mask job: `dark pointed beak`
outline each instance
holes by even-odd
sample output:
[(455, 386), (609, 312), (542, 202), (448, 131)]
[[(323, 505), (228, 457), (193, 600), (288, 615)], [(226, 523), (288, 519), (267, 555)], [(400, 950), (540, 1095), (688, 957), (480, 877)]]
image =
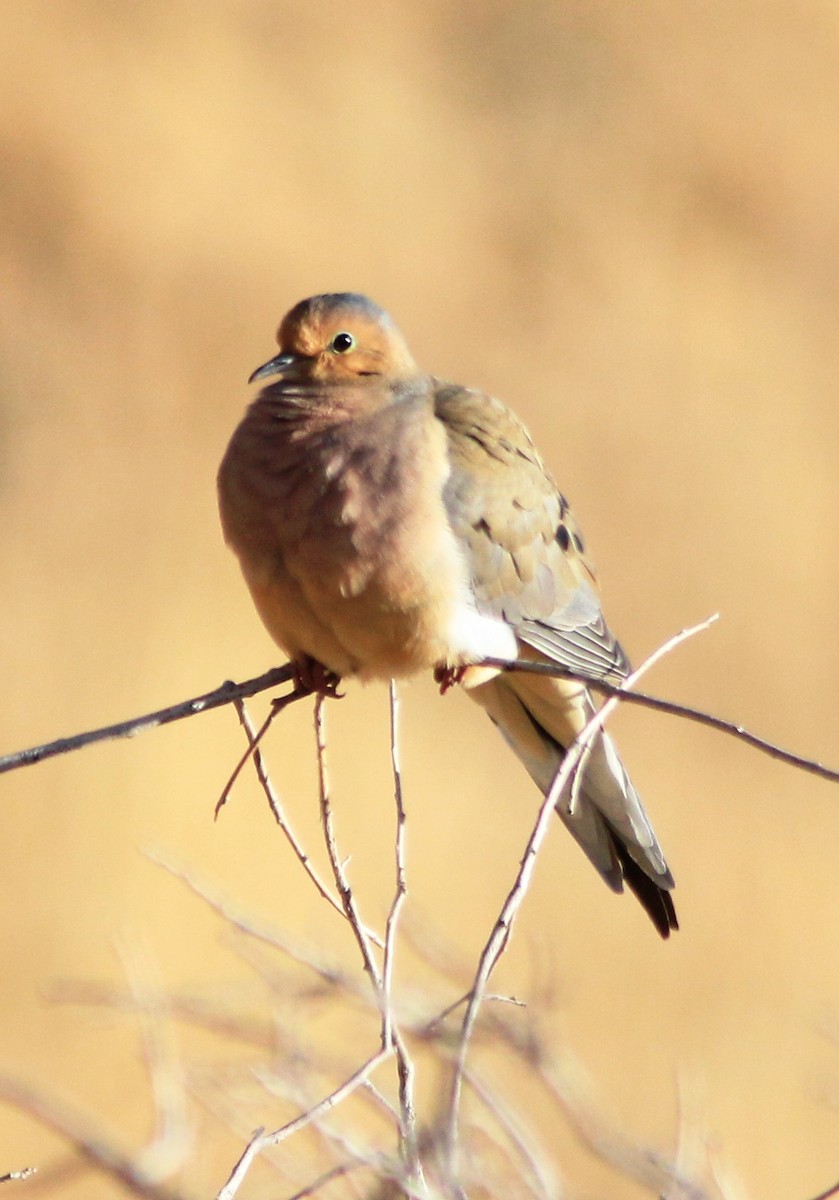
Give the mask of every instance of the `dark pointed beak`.
[(248, 383), (252, 383), (259, 379), (277, 375), (282, 375), (300, 361), (299, 356), (288, 353), (280, 353), (259, 367), (249, 376)]

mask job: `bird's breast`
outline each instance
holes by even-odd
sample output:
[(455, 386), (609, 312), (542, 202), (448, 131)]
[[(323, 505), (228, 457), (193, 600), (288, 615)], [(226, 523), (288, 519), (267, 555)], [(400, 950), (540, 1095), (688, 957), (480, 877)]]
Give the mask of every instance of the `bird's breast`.
[(463, 549), (452, 531), (442, 499), (449, 472), (446, 432), (423, 397), (394, 402), (362, 419), (265, 424), (252, 409), (235, 435), (219, 477), (222, 517), (227, 538), (237, 552), (260, 614), (273, 637), (290, 655), (310, 654), (339, 673), (377, 679), (408, 675), (443, 661), (457, 661), (499, 651), (498, 645), (483, 646), (484, 620), (474, 610)]

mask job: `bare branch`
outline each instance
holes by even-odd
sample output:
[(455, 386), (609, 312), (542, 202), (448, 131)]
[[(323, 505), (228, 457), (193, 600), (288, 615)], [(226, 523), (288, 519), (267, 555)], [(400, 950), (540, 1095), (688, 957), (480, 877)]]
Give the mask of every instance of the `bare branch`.
[(361, 1085), (374, 1069), (392, 1055), (393, 1047), (381, 1048), (331, 1093), (307, 1111), (273, 1132), (267, 1133), (263, 1130), (257, 1130), (236, 1165), (230, 1177), (217, 1195), (216, 1200), (231, 1200), (237, 1192), (256, 1156), (267, 1147), (274, 1146), (318, 1119), (342, 1101)]
[[(130, 737), (150, 729), (234, 702), (293, 680), (294, 672), (290, 663), (239, 684), (227, 681), (214, 691), (129, 720), (0, 756), (0, 774), (106, 740)], [(834, 783), (839, 783), (839, 770), (806, 756), (788, 750), (750, 731), (738, 723), (720, 718), (694, 707), (662, 699), (651, 694), (629, 690), (625, 683), (618, 686), (564, 669), (551, 663), (520, 659), (515, 660), (487, 659), (482, 665), (505, 671), (518, 671), (580, 681), (606, 697), (620, 695), (623, 701), (687, 719), (734, 737), (755, 749), (794, 767)], [(288, 699), (303, 699), (305, 692), (295, 692)]]
[[(452, 1197), (465, 1195), (457, 1179), (461, 1142), (468, 1145), (467, 1126), (460, 1115), (463, 1090), (470, 1085), (480, 1102), (481, 1126), (485, 1126), (484, 1110), (492, 1117), (491, 1135), (512, 1165), (523, 1164), (527, 1186), (538, 1196), (550, 1195), (554, 1186), (531, 1131), (519, 1123), (515, 1113), (466, 1066), (475, 1034), (497, 1036), (492, 1017), (476, 1026), (483, 1003), (491, 999), (521, 1003), (510, 997), (491, 997), (487, 989), (532, 882), (535, 864), (555, 806), (574, 805), (579, 781), (594, 738), (619, 702), (632, 703), (697, 721), (789, 764), (837, 783), (839, 772), (774, 745), (739, 726), (704, 712), (633, 690), (634, 684), (652, 664), (686, 638), (707, 627), (710, 621), (672, 637), (618, 688), (586, 677), (582, 681), (607, 699), (568, 750), (531, 831), (517, 875), (486, 942), (467, 993), (428, 1022), (396, 1017), (394, 998), (395, 954), (406, 897), (406, 823), (398, 749), (398, 705), (395, 687), (391, 684), (391, 754), (396, 814), (394, 850), (395, 885), (382, 938), (362, 923), (358, 903), (336, 843), (325, 758), (323, 695), (315, 700), (321, 818), (335, 888), (324, 882), (291, 829), (267, 771), (259, 743), (277, 711), (307, 694), (296, 687), (281, 697), (260, 729), (255, 729), (242, 699), (294, 679), (290, 664), (241, 684), (225, 683), (215, 691), (145, 716), (0, 758), (0, 773), (110, 738), (124, 737), (230, 703), (235, 704), (249, 744), (222, 795), (219, 807), (227, 800), (234, 782), (250, 757), (275, 819), (319, 894), (347, 919), (359, 948), (367, 978), (353, 970), (351, 979), (329, 968), (318, 956), (300, 952), (181, 869), (163, 864), (238, 930), (289, 955), (342, 998), (362, 999), (368, 1014), (379, 1013), (381, 1047), (327, 1096), (308, 1108), (312, 1095), (295, 1098), (297, 1117), (270, 1133), (260, 1129), (253, 1135), (216, 1200), (233, 1200), (257, 1156), (305, 1127), (317, 1129), (327, 1113), (353, 1092), (367, 1095), (397, 1124), (400, 1155), (355, 1157), (350, 1143), (331, 1131), (332, 1115), (324, 1123), (324, 1132), (337, 1140), (341, 1162), (295, 1193), (299, 1197), (314, 1195), (332, 1180), (364, 1165), (395, 1182), (403, 1195), (424, 1195), (423, 1170), (431, 1142), (420, 1145), (414, 1108), (414, 1067), (402, 1033), (427, 1041), (453, 1062), (451, 1088), (442, 1103), (442, 1183)], [(160, 1002), (160, 990), (135, 986), (131, 1007), (144, 1018), (146, 1056), (157, 1097), (158, 1132), (148, 1147), (130, 1157), (78, 1117), (13, 1080), (0, 1080), (0, 1094), (65, 1135), (84, 1157), (148, 1200), (183, 1200), (182, 1194), (161, 1184), (161, 1176), (182, 1160), (190, 1132), (163, 1018), (170, 1015), (202, 1016), (176, 1001)], [(603, 1132), (564, 1095), (553, 1095), (592, 1151), (641, 1183), (661, 1174), (671, 1195), (705, 1196), (687, 1181), (679, 1162), (672, 1166), (650, 1157), (647, 1174), (616, 1143), (603, 1145)], [(398, 1105), (381, 1095), (370, 1077), (375, 1068), (394, 1057), (398, 1087)], [(554, 676), (581, 678), (552, 665), (522, 660), (513, 663), (490, 660), (488, 666)], [(456, 1046), (441, 1026), (458, 1006), (465, 1005)], [(521, 1042), (517, 1050), (547, 1083), (538, 1048)], [(839, 1198), (838, 1183), (812, 1200)], [(0, 1183), (27, 1176), (28, 1171), (0, 1176)], [(252, 1127), (249, 1120), (237, 1130), (243, 1141)], [(340, 1077), (350, 1064), (328, 1071)]]
[[(456, 1177), (456, 1160), (458, 1145), (458, 1126), (463, 1077), (469, 1043), (483, 998), (487, 983), (508, 942), (513, 924), (529, 888), (538, 854), (547, 832), (554, 810), (579, 767), (589, 745), (623, 697), (621, 689), (617, 690), (594, 715), (569, 748), (540, 808), (536, 822), (531, 832), (515, 881), (505, 901), (482, 953), (463, 1019), (453, 1073), (445, 1132), (445, 1153), (451, 1174)], [(714, 617), (677, 634), (651, 655), (625, 682), (629, 688), (661, 657), (689, 637), (708, 628)]]
[(405, 869), (405, 830), (406, 814), (403, 802), (401, 774), (398, 746), (398, 724), (399, 706), (396, 682), (390, 681), (390, 746), (396, 810), (395, 853), (395, 893), (387, 919), (383, 963), (382, 1003), (383, 1007), (383, 1042), (388, 1045), (392, 1040), (397, 1047), (397, 1067), (402, 1130), (406, 1141), (406, 1152), (411, 1164), (411, 1173), (416, 1175), (420, 1170), (416, 1131), (416, 1118), (414, 1106), (414, 1071), (412, 1061), (404, 1049), (398, 1031), (394, 1030), (392, 1015), (393, 1008), (392, 983), (396, 932), (400, 914), (407, 896)]
[(525, 660), (508, 661), (491, 659), (484, 664), (506, 671), (514, 671), (582, 681), (590, 688), (608, 697), (618, 696), (625, 702), (689, 720), (736, 738), (752, 748), (789, 765), (834, 783), (839, 783), (839, 769), (829, 767), (816, 760), (785, 749), (750, 731), (741, 724), (724, 719), (687, 705), (665, 700), (650, 694), (628, 689), (628, 680), (619, 686), (582, 676), (547, 663)]
[(811, 1200), (830, 1200), (831, 1197), (839, 1196), (839, 1181), (813, 1198)]
[(390, 1040), (390, 1015), (392, 1000), (392, 984), (395, 938), (399, 916), (407, 894), (406, 888), (404, 858), (404, 832), (406, 816), (403, 801), (401, 775), (398, 752), (398, 696), (395, 681), (391, 681), (389, 690), (390, 702), (390, 748), (397, 819), (395, 838), (395, 865), (396, 887), (393, 901), (387, 918), (383, 960), (383, 989), (385, 1030), (384, 1035), (386, 1041)]
[[(234, 702), (241, 723), (248, 737), (250, 749), (241, 761), (241, 766), (252, 756), (255, 770), (275, 820), (319, 894), (341, 915), (345, 916), (343, 908), (337, 897), (329, 890), (288, 822), (278, 795), (267, 772), (259, 742), (278, 710), (275, 705), (258, 733), (255, 729), (242, 699), (238, 698)], [(239, 771), (238, 767), (226, 787), (219, 805), (227, 799), (230, 789)], [(367, 929), (367, 934), (376, 945), (382, 947), (382, 941), (374, 931)]]
[[(449, 1004), (415, 1031), (419, 1035), (425, 1038), (432, 1038), (436, 1037), (444, 1023), (451, 1014), (469, 1001), (472, 992), (467, 992)], [(485, 993), (483, 998), (485, 1002), (497, 1002), (523, 1008), (527, 1007), (526, 1002), (516, 997), (492, 993)]]
[[(323, 710), (323, 695), (318, 695), (315, 702), (315, 723), (321, 815), (327, 849), (337, 888), (345, 912), (355, 934), (366, 972), (371, 982), (381, 1015), (381, 1043), (383, 1051), (392, 1047), (396, 1054), (400, 1091), (400, 1137), (402, 1152), (409, 1178), (421, 1180), (422, 1172), (417, 1140), (415, 1116), (412, 1097), (413, 1085), (413, 1067), (401, 1034), (394, 1020), (385, 989), (383, 972), (379, 968), (369, 939), (366, 934), (335, 840), (325, 758), (325, 744)], [(394, 750), (394, 768), (398, 775), (398, 760)], [(397, 825), (399, 839), (402, 822), (398, 817)], [(403, 851), (397, 849), (397, 861)]]
[[(339, 1155), (338, 1162), (350, 1162), (379, 1170), (386, 1160), (379, 1150), (359, 1145), (352, 1136), (339, 1127), (339, 1123), (328, 1120), (332, 1113), (328, 1110), (311, 1122), (309, 1127), (328, 1153)], [(285, 1069), (275, 1070), (268, 1074), (257, 1066), (255, 1074), (268, 1094), (291, 1103), (302, 1112), (308, 1111), (315, 1102), (311, 1095), (315, 1075), (319, 1073), (335, 1073), (334, 1062), (328, 1067), (318, 1067), (313, 1063), (302, 1081), (298, 1081), (296, 1072)], [(367, 1076), (357, 1090), (358, 1097), (373, 1108), (373, 1099), (369, 1091), (371, 1080)], [(360, 1134), (362, 1129), (353, 1125), (353, 1132)], [(318, 1155), (318, 1163), (322, 1162), (322, 1155)], [(389, 1125), (391, 1114), (386, 1114)]]
[(376, 1068), (393, 1055), (393, 1047), (380, 1048), (375, 1054), (371, 1056), (341, 1084), (328, 1095), (306, 1112), (273, 1132), (262, 1134), (261, 1141), (263, 1146), (276, 1145), (312, 1122), (318, 1120), (327, 1112), (339, 1104), (361, 1085)]
[[(325, 757), (325, 738), (323, 712), (324, 696), (318, 695), (315, 702), (315, 722), (318, 768), (320, 810), (327, 850), (342, 908), (353, 931), (361, 954), (365, 970), (369, 977), (381, 1007), (382, 976), (365, 927), (361, 920), (354, 896), (346, 874), (344, 862), (340, 858), (335, 839)], [(383, 1037), (383, 1045), (387, 1044)]]
[[(259, 745), (280, 709), (273, 705), (259, 730), (255, 731), (249, 720), (244, 707), (244, 701), (238, 698), (233, 702), (241, 723), (245, 729), (248, 737), (248, 747), (236, 764), (222, 790), (214, 808), (214, 818), (218, 819), (221, 810), (226, 804), (234, 786), (239, 776), (249, 760), (259, 754)], [(291, 700), (296, 699), (296, 692), (292, 692), (284, 699)]]
[(264, 1127), (256, 1129), (244, 1151), (237, 1162), (230, 1176), (218, 1193), (216, 1200), (230, 1200), (235, 1195), (254, 1160), (263, 1147)]
[(281, 667), (271, 669), (262, 675), (238, 684), (228, 680), (211, 692), (138, 717), (5, 755), (0, 757), (0, 774), (59, 755), (77, 750), (100, 741), (131, 737), (141, 732), (232, 703), (237, 698), (248, 697), (268, 689), (291, 681), (294, 677), (293, 666), (289, 663)]
[(17, 1180), (24, 1180), (30, 1177), (36, 1173), (37, 1168), (33, 1167), (29, 1167), (18, 1170), (12, 1171), (0, 1176), (0, 1184)]

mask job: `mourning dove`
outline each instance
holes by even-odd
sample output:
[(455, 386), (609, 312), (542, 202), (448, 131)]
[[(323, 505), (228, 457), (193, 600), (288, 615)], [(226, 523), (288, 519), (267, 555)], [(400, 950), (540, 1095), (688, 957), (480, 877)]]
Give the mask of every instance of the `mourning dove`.
[[(560, 665), (592, 680), (621, 682), (629, 664), (599, 611), (595, 576), (567, 502), (544, 467), (524, 426), (501, 402), (479, 391), (437, 380), (420, 369), (391, 318), (366, 297), (351, 293), (315, 296), (296, 305), (278, 326), (279, 353), (254, 372), (249, 381), (277, 376), (251, 404), (227, 447), (218, 478), (221, 519), (226, 540), (237, 554), (255, 605), (268, 631), (308, 680), (315, 665), (335, 676), (384, 681), (433, 669), (441, 681), (459, 681), (497, 726), (545, 795), (568, 747), (595, 711), (585, 683), (474, 666), (489, 658), (525, 658)], [(613, 891), (629, 885), (664, 938), (678, 926), (670, 891), (674, 884), (653, 830), (610, 738), (605, 732), (596, 739), (575, 801), (557, 806), (564, 823)]]

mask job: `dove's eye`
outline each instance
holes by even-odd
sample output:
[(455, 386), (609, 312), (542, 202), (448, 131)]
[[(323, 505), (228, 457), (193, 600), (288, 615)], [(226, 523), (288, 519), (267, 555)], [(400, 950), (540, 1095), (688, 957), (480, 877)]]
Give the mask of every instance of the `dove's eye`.
[(332, 338), (331, 347), (337, 354), (345, 354), (355, 347), (355, 340), (352, 335), (346, 332), (339, 332)]

